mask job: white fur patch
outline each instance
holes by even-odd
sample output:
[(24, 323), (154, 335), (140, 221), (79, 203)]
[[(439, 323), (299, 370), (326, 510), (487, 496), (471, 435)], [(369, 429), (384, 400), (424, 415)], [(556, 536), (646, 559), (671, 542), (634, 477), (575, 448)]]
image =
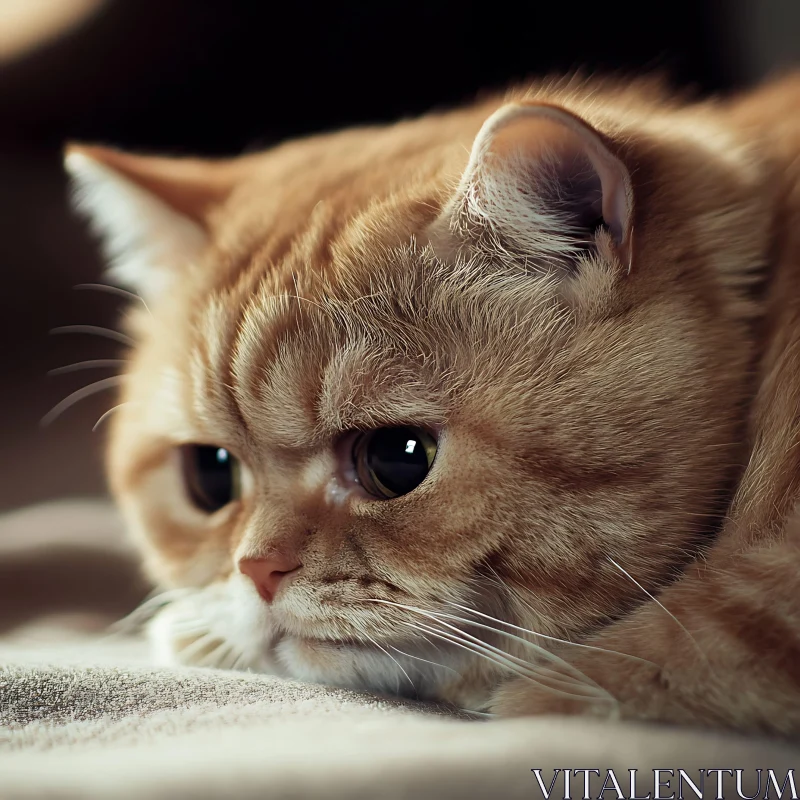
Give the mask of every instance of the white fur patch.
[(176, 590), (164, 608), (153, 617), (147, 629), (154, 660), (157, 664), (170, 666), (180, 664), (263, 672), (289, 678), (357, 689), (428, 698), (440, 697), (442, 686), (457, 680), (468, 659), (456, 648), (433, 646), (429, 643), (403, 644), (399, 647), (369, 641), (362, 645), (306, 639), (285, 632), (285, 625), (280, 624), (281, 610), (265, 604), (258, 596), (250, 582), (238, 572), (227, 579), (199, 589)]
[(240, 575), (236, 574), (224, 582), (216, 583), (199, 590), (184, 590), (180, 596), (172, 600), (152, 619), (147, 630), (155, 663), (168, 666), (183, 664), (281, 674), (281, 669), (269, 655), (270, 647), (275, 634), (268, 608), (258, 596), (249, 581)]
[(128, 180), (112, 169), (80, 152), (72, 152), (66, 156), (65, 165), (73, 180), (75, 207), (89, 219), (93, 230), (102, 240), (104, 252), (109, 262), (109, 274), (115, 282), (132, 288), (147, 300), (152, 300), (163, 294), (173, 282), (179, 270), (199, 260), (207, 242), (206, 234), (198, 224), (177, 212), (155, 196)]

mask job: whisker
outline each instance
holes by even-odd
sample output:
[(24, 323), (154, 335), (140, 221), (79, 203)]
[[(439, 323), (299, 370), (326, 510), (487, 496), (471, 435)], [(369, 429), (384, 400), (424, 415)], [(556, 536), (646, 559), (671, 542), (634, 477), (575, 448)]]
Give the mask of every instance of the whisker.
[(136, 344), (134, 339), (118, 331), (99, 326), (87, 325), (69, 325), (54, 328), (50, 330), (50, 334), (84, 333), (91, 335), (95, 335), (113, 340), (125, 345), (133, 347)]
[(459, 711), (463, 713), (481, 718), (489, 719), (493, 719), (497, 717), (497, 715), (493, 713), (485, 712), (464, 708), (458, 708), (458, 712)]
[[(433, 648), (437, 653), (441, 655), (442, 651), (438, 643), (431, 641), (427, 636), (420, 636), (423, 640), (428, 646)], [(434, 661), (429, 663), (435, 663)], [(444, 666), (443, 664), (439, 666)]]
[(113, 285), (97, 283), (87, 283), (85, 284), (79, 284), (73, 287), (76, 290), (85, 290), (87, 289), (100, 291), (119, 296), (128, 299), (141, 302), (144, 307), (152, 318), (152, 314), (146, 302), (141, 296), (137, 294)]
[[(600, 686), (586, 676), (578, 669), (554, 653), (539, 646), (528, 640), (510, 633), (476, 622), (441, 612), (427, 612), (413, 606), (408, 606), (384, 600), (374, 599), (369, 602), (378, 602), (405, 609), (414, 613), (418, 613), (455, 630), (466, 636), (471, 636), (441, 620), (448, 618), (501, 635), (520, 642), (535, 649), (538, 654), (558, 664), (563, 668), (575, 675), (580, 682), (587, 682), (599, 690), (604, 691)], [(517, 658), (503, 652), (498, 651), (508, 657)], [(491, 648), (494, 646), (481, 642), (487, 647)], [(493, 620), (489, 615), (481, 615)]]
[(564, 685), (565, 681), (572, 688), (576, 688), (571, 684), (578, 683), (578, 687), (589, 691), (593, 694), (600, 693), (603, 697), (612, 699), (608, 692), (586, 676), (579, 670), (548, 651), (542, 651), (545, 655), (550, 657), (578, 676), (570, 681), (569, 676), (538, 666), (531, 665), (526, 661), (486, 642), (442, 620), (440, 617), (451, 618), (457, 621), (483, 628), (496, 633), (505, 633), (483, 625), (451, 615), (428, 612), (412, 607), (406, 608), (427, 617), (454, 631), (460, 636), (462, 641), (469, 640), (474, 643), (484, 651), (489, 651), (499, 657), (507, 666), (510, 662), (530, 672), (534, 672), (540, 679), (543, 675), (547, 680)]
[[(569, 668), (573, 673), (577, 673), (577, 677), (570, 678), (562, 673), (558, 673), (546, 667), (531, 664), (525, 660), (487, 643), (477, 637), (439, 620), (444, 625), (458, 631), (461, 635), (498, 654), (516, 663), (524, 669), (534, 671), (538, 677), (544, 676), (548, 680), (558, 684), (566, 684), (571, 688), (576, 688), (572, 685), (577, 683), (578, 687), (588, 691), (592, 694), (599, 692), (604, 696), (608, 696), (608, 692), (586, 676), (579, 670), (563, 661), (556, 656), (554, 660), (562, 666)], [(490, 627), (451, 615), (442, 614), (442, 616), (470, 625), (483, 628), (492, 632), (504, 633)], [(549, 651), (542, 651), (546, 654), (553, 656)]]
[[(634, 660), (658, 668), (655, 663), (647, 659), (626, 653), (583, 643), (575, 642), (557, 637), (533, 631), (465, 606), (455, 603), (450, 604), (464, 611), (487, 619), (509, 628), (516, 630), (550, 641), (569, 646), (591, 650)], [(497, 634), (510, 635), (502, 631), (496, 630)], [(535, 647), (535, 643), (520, 639)]]
[(119, 386), (125, 376), (113, 376), (96, 382), (77, 390), (69, 395), (46, 414), (41, 420), (40, 424), (43, 428), (50, 424), (64, 412), (81, 400), (91, 396), (101, 391)]
[(395, 658), (371, 636), (363, 630), (360, 632), (375, 646), (391, 659), (398, 667), (409, 682), (415, 694), (418, 695), (418, 691), (413, 681), (407, 672), (396, 658)]
[[(493, 654), (485, 652), (481, 647), (472, 642), (464, 640), (445, 631), (437, 630), (424, 624), (417, 623), (422, 629), (452, 644), (484, 658), (495, 665), (504, 668), (510, 672), (553, 693), (572, 699), (586, 701), (592, 698), (585, 695), (578, 695), (554, 688), (538, 680), (526, 671), (517, 667), (513, 663)], [(400, 621), (400, 624), (415, 628), (414, 624)]]
[(152, 593), (133, 610), (110, 626), (109, 630), (122, 633), (138, 631), (145, 623), (150, 621), (162, 608), (179, 599), (191, 594), (191, 590), (185, 589), (174, 589), (156, 593)]
[(707, 656), (691, 633), (677, 617), (656, 597), (650, 592), (627, 571), (611, 557), (607, 555), (607, 560), (635, 585), (659, 607), (679, 626), (689, 639), (704, 662), (709, 670), (713, 671)]
[(430, 626), (423, 623), (413, 623), (400, 620), (399, 623), (416, 631), (424, 631), (442, 640), (460, 647), (472, 653), (483, 657), (496, 666), (504, 668), (523, 677), (529, 677), (525, 672), (510, 661), (507, 662), (489, 651), (485, 651), (479, 645), (448, 632), (449, 631), (438, 630)]
[(48, 371), (47, 375), (60, 375), (86, 369), (99, 368), (112, 368), (127, 363), (125, 359), (95, 359), (75, 363), (59, 367)]
[(96, 432), (99, 426), (114, 412), (123, 407), (127, 405), (131, 405), (133, 401), (129, 401), (118, 404), (109, 409), (100, 416), (92, 428), (92, 432)]
[(433, 666), (451, 671), (460, 679), (463, 676), (459, 672), (450, 666), (429, 660), (406, 652), (392, 645), (386, 645), (391, 649), (400, 654), (408, 658), (414, 659)]

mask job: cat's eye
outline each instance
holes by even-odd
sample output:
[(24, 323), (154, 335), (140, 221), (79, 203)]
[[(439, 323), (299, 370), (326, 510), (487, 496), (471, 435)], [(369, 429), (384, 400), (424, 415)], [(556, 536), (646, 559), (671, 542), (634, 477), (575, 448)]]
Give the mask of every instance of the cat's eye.
[(208, 513), (219, 510), (234, 500), (239, 498), (241, 493), (241, 464), (227, 449), (215, 446), (194, 444), (182, 446), (180, 450), (181, 465), (185, 487), (190, 498), (196, 507)]
[(377, 498), (388, 499), (409, 493), (425, 479), (433, 463), (437, 448), (436, 439), (428, 432), (417, 427), (404, 426), (377, 429), (359, 434), (353, 444), (352, 458), (358, 481), (367, 492)]

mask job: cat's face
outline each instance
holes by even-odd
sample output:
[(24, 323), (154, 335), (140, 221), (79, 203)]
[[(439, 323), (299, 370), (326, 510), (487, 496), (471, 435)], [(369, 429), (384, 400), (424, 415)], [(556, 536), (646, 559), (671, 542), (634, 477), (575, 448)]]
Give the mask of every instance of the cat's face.
[[(570, 114), (547, 106), (505, 106), (476, 133), (489, 112), (478, 109), (401, 126), (320, 138), (226, 164), (162, 162), (85, 149), (71, 158), (88, 200), (109, 186), (135, 208), (146, 245), (119, 247), (149, 307), (134, 310), (130, 324), (139, 342), (128, 373), (122, 407), (115, 413), (109, 463), (112, 486), (158, 582), (187, 589), (155, 619), (156, 641), (180, 661), (269, 670), (293, 677), (443, 698), (477, 708), (497, 679), (524, 669), (534, 650), (505, 634), (523, 635), (514, 625), (542, 635), (575, 639), (625, 611), (664, 581), (690, 556), (718, 514), (733, 475), (748, 357), (733, 283), (761, 246), (743, 235), (737, 221), (750, 200), (746, 179), (706, 144), (627, 131), (619, 146)], [(95, 204), (95, 215), (112, 235), (115, 222)], [(468, 164), (463, 139), (475, 141)]]

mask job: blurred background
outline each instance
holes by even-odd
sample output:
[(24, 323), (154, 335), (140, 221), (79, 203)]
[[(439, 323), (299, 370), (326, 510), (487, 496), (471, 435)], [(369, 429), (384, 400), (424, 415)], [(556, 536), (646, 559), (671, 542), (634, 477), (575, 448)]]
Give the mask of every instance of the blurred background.
[(591, 71), (664, 72), (677, 84), (702, 94), (746, 86), (800, 59), (800, 0), (672, 0), (664, 3), (492, 2), (362, 3), (172, 0), (0, 0), (0, 399), (1, 450), (0, 511), (55, 497), (100, 495), (105, 491), (102, 473), (103, 428), (91, 432), (96, 420), (114, 404), (113, 392), (104, 391), (81, 401), (44, 429), (38, 422), (57, 402), (82, 386), (108, 376), (110, 371), (94, 370), (47, 377), (47, 370), (86, 359), (117, 357), (121, 347), (111, 340), (83, 334), (49, 335), (50, 328), (75, 324), (114, 327), (123, 301), (111, 295), (72, 287), (101, 279), (102, 268), (86, 230), (69, 210), (60, 154), (64, 141), (75, 139), (170, 154), (233, 154), (270, 145), (288, 137), (359, 123), (386, 121), (469, 100), (477, 93), (542, 73), (583, 67)]

